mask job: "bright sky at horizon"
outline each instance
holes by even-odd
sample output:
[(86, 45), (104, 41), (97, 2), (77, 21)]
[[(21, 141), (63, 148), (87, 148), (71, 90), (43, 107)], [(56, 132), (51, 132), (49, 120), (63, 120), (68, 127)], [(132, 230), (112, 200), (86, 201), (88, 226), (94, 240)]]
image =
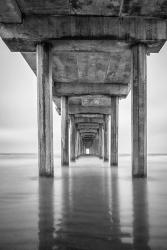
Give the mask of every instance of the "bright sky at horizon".
[[(0, 39), (0, 153), (37, 153), (37, 94), (36, 77), (23, 58), (20, 53), (11, 53), (4, 43)], [(166, 95), (167, 91), (167, 72), (166, 68), (167, 64), (167, 43), (161, 50), (159, 54), (151, 54), (147, 59), (148, 86), (148, 153), (167, 153), (167, 117), (166, 113), (167, 101)], [(131, 100), (130, 95), (126, 99), (120, 100), (119, 117), (119, 153), (131, 153)], [(54, 144), (54, 153), (60, 153), (60, 118), (53, 105), (53, 112)]]

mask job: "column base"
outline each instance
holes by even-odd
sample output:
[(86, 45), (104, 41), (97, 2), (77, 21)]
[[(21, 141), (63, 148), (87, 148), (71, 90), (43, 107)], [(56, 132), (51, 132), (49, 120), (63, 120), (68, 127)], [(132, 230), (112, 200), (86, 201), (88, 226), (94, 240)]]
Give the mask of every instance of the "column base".
[(108, 162), (110, 160), (107, 158), (103, 158), (104, 163), (105, 162)]
[(77, 159), (73, 158), (69, 160), (72, 162), (76, 162), (74, 161)]
[(136, 174), (134, 175), (131, 176), (135, 179), (138, 178), (147, 178), (147, 175), (145, 174)]
[(52, 177), (53, 178), (54, 177), (54, 173), (39, 173), (39, 176), (42, 177), (51, 178)]
[(116, 163), (111, 163), (110, 166), (113, 167), (118, 167), (118, 164)]

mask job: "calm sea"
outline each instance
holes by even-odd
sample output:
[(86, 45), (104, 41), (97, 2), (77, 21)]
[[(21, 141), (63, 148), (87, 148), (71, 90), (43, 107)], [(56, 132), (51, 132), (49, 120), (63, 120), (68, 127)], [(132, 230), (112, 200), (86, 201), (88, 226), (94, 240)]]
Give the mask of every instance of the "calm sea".
[(119, 156), (119, 168), (111, 168), (105, 163), (97, 158), (86, 157), (79, 159), (68, 168), (61, 168), (59, 156), (55, 158), (55, 175), (54, 179), (44, 178), (38, 178), (38, 174), (37, 159), (36, 155), (9, 155), (5, 154), (0, 156), (0, 250), (99, 250), (120, 250), (125, 249), (130, 250), (134, 249), (139, 250), (167, 250), (167, 155), (153, 155), (148, 157), (148, 179), (131, 179), (131, 162), (129, 156)]

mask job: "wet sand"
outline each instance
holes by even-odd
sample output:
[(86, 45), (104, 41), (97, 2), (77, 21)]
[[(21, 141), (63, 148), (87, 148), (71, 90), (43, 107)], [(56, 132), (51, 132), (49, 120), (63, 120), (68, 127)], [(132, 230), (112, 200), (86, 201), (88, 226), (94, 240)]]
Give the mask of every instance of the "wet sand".
[(153, 156), (148, 158), (148, 179), (140, 179), (132, 180), (131, 174), (130, 157), (120, 157), (119, 162), (119, 167), (111, 169), (107, 164), (97, 158), (81, 158), (69, 168), (60, 168), (60, 159), (55, 159), (55, 176), (53, 180), (45, 178), (38, 179), (37, 159), (29, 157), (14, 157), (0, 156), (0, 250), (49, 250), (53, 249), (57, 250), (112, 250), (125, 249), (130, 250), (134, 249), (141, 250), (163, 250), (167, 249), (167, 156)]

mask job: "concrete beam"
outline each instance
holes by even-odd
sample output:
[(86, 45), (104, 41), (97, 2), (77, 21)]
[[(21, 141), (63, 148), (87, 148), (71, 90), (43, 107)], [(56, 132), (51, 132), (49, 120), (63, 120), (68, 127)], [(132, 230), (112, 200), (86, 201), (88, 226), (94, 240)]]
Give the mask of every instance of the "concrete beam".
[(78, 123), (77, 126), (78, 129), (99, 129), (99, 124), (97, 123)]
[(86, 133), (97, 133), (98, 130), (96, 129), (78, 129), (81, 134)]
[[(124, 98), (127, 96), (130, 90), (130, 85), (119, 83), (121, 84), (115, 83), (117, 84), (111, 83), (81, 83), (71, 82), (65, 83), (61, 83), (55, 82), (57, 83), (54, 83), (53, 91), (53, 95), (56, 96), (78, 96), (76, 95), (80, 96), (82, 92), (83, 95), (90, 95), (88, 94), (95, 95), (106, 95), (111, 96), (115, 95)], [(77, 89), (76, 87), (77, 85)]]
[(133, 47), (133, 73), (132, 96), (132, 171), (133, 177), (143, 177), (147, 176), (147, 75), (146, 50), (147, 50), (146, 45), (140, 44)]
[(85, 118), (83, 117), (82, 117), (78, 118), (80, 117), (75, 117), (75, 122), (76, 124), (85, 123), (89, 123), (87, 124), (91, 123), (98, 124), (103, 124), (104, 122), (105, 121), (101, 118), (90, 118), (86, 117)]
[(103, 119), (103, 115), (101, 114), (75, 114), (75, 119), (78, 118), (94, 118)]
[(46, 176), (53, 177), (54, 173), (53, 160), (53, 124), (52, 101), (52, 55), (50, 46), (46, 44), (38, 44), (37, 47), (37, 69), (38, 67), (37, 81), (38, 91), (37, 89), (38, 97), (37, 99), (38, 103), (38, 155), (39, 175), (42, 176)]
[(78, 105), (70, 105), (69, 108), (69, 114), (95, 114), (95, 113), (98, 114), (110, 114), (111, 112), (111, 111), (110, 107), (85, 107)]
[(106, 39), (131, 42), (129, 43), (144, 42), (150, 44), (150, 45), (159, 41), (163, 41), (167, 40), (167, 23), (165, 19), (151, 18), (144, 18), (129, 17), (121, 18), (117, 17), (87, 16), (65, 16), (43, 15), (29, 15), (25, 16), (21, 24), (8, 24), (0, 23), (0, 35), (5, 41), (13, 51), (21, 51), (21, 46), (23, 51), (35, 51), (35, 47), (36, 43), (47, 40), (62, 39), (72, 38), (73, 39), (77, 38), (88, 39)]

